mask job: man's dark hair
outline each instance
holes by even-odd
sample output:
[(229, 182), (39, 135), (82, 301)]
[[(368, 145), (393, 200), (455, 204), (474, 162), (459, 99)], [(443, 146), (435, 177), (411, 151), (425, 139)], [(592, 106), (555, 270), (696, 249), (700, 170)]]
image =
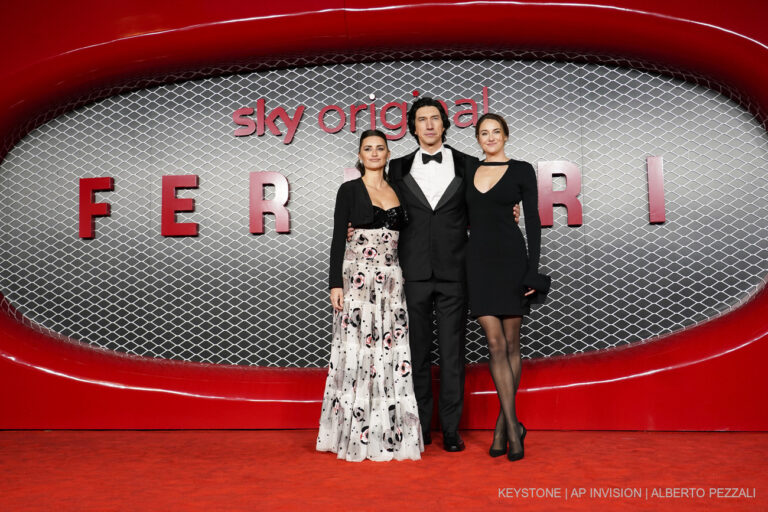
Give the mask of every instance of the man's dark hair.
[(408, 112), (408, 117), (407, 115), (409, 132), (418, 140), (415, 130), (416, 112), (423, 107), (436, 107), (440, 113), (443, 125), (442, 142), (446, 142), (446, 137), (447, 131), (451, 124), (447, 114), (442, 104), (438, 101), (430, 97), (419, 97), (412, 105)]

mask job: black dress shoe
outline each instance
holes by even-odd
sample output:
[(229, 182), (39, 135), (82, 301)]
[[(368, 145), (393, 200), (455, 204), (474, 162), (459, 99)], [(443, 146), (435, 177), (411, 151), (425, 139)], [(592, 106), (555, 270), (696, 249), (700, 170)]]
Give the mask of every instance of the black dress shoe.
[(431, 432), (423, 432), (423, 443), (425, 446), (428, 445), (432, 444)]
[(458, 432), (446, 432), (443, 436), (443, 442), (445, 451), (452, 452), (459, 452), (465, 450), (465, 445)]

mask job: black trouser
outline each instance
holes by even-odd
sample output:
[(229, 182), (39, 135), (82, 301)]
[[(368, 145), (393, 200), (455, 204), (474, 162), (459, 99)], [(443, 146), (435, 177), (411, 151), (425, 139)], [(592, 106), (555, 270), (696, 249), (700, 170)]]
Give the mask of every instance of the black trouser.
[(432, 314), (434, 309), (436, 315), (438, 346), (440, 361), (440, 387), (438, 409), (441, 427), (444, 432), (457, 432), (463, 404), (465, 365), (465, 336), (467, 313), (465, 287), (463, 282), (448, 282), (431, 279), (424, 281), (406, 281), (405, 288), (410, 327), (409, 331), (414, 387), (422, 430), (426, 435), (430, 430), (433, 406), (431, 383)]

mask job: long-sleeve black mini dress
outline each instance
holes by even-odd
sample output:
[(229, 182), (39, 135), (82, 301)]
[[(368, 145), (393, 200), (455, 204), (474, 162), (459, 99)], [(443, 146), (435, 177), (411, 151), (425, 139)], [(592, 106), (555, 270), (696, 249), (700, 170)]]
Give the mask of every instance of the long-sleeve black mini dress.
[[(485, 193), (479, 192), (474, 183), (477, 166), (467, 174), (466, 197), (470, 227), (470, 235), (467, 250), (467, 279), (470, 309), (473, 316), (495, 315), (500, 316), (529, 314), (531, 303), (543, 303), (549, 288), (549, 277), (538, 273), (541, 239), (541, 225), (538, 210), (537, 178), (532, 165), (524, 161), (510, 160), (506, 162), (479, 162), (479, 165), (507, 165), (507, 169), (494, 186)], [(514, 218), (513, 207), (522, 200), (527, 242)], [(538, 290), (533, 296), (523, 297), (529, 287)]]

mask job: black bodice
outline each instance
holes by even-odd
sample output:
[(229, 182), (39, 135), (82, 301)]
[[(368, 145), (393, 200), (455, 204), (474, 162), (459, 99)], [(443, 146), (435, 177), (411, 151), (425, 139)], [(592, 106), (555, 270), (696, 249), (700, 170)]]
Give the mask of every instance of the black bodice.
[(400, 231), (408, 222), (406, 209), (401, 205), (385, 210), (377, 206), (373, 206), (374, 216), (373, 222), (363, 225), (355, 226), (356, 228), (367, 229), (375, 229), (384, 227), (393, 230)]

